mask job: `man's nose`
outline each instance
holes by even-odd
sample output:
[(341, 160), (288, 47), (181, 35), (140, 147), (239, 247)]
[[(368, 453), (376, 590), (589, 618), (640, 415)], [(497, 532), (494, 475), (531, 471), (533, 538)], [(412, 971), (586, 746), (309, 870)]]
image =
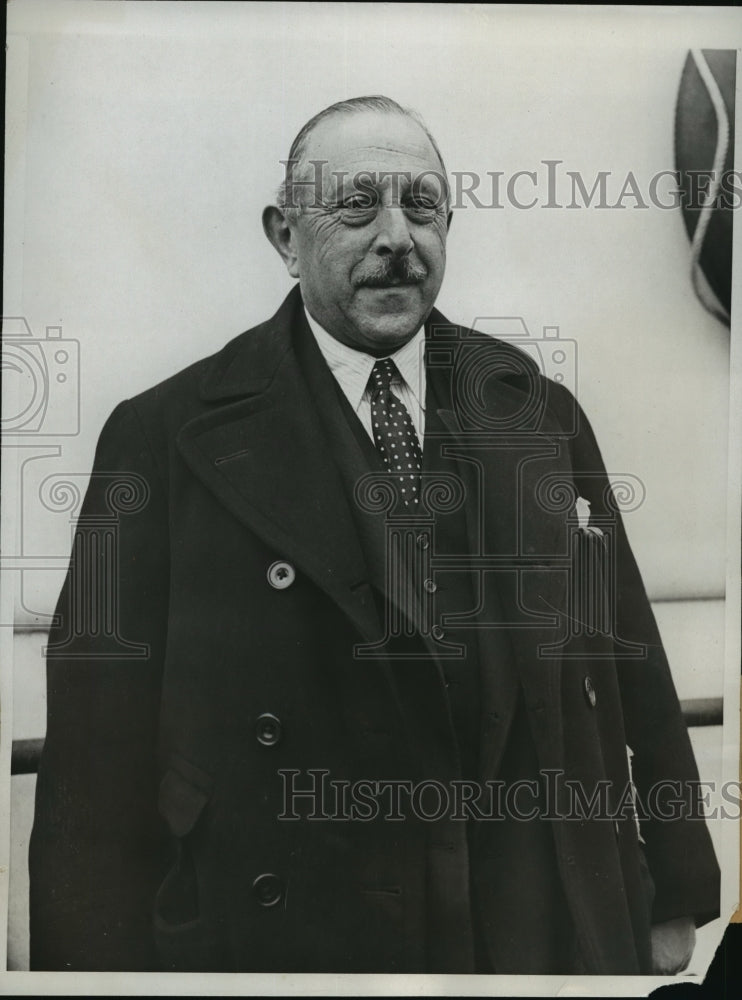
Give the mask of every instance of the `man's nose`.
[(404, 256), (413, 249), (414, 244), (410, 234), (408, 222), (403, 209), (395, 206), (379, 206), (376, 220), (377, 232), (374, 242), (374, 249), (377, 254), (384, 255)]

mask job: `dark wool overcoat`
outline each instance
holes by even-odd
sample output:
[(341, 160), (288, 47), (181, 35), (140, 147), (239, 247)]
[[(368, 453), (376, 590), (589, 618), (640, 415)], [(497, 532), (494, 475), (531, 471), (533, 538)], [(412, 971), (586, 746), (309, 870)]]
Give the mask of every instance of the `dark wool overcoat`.
[[(399, 666), (383, 652), (386, 608), (407, 598), (391, 592), (379, 552), (392, 517), (381, 493), (356, 494), (323, 414), (327, 371), (308, 374), (303, 358), (310, 335), (297, 286), (272, 319), (232, 340), (224, 349), (114, 409), (101, 434), (48, 649), (48, 730), (39, 772), (31, 849), (31, 962), (34, 969), (376, 972), (473, 971), (478, 953), (495, 972), (650, 972), (650, 924), (686, 914), (703, 923), (718, 912), (719, 872), (705, 823), (686, 788), (698, 774), (662, 644), (621, 520), (590, 425), (565, 386), (540, 375), (530, 358), (510, 344), (457, 327), (434, 310), (426, 323), (428, 386), (446, 369), (447, 406), (426, 405), (426, 423), (462, 484), (473, 579), (469, 626), (478, 650), (478, 781), (516, 790), (499, 816), (456, 817), (454, 806), (431, 818), (431, 796), (392, 819), (373, 782), (435, 782), (448, 788), (462, 776), (440, 648), (421, 626), (420, 648), (432, 652), (416, 711), (398, 689)], [(286, 796), (333, 781), (324, 799)], [(574, 514), (578, 496), (590, 503), (590, 526)], [(444, 488), (428, 498), (430, 509), (447, 504)], [(344, 805), (333, 798), (343, 782), (350, 798)], [(627, 747), (633, 752), (633, 792)]]

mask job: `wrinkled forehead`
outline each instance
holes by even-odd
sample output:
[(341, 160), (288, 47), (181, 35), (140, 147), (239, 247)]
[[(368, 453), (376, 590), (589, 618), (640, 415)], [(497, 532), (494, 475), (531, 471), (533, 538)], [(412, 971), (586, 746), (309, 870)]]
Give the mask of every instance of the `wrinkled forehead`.
[(321, 166), (324, 190), (329, 192), (348, 185), (354, 178), (371, 176), (375, 179), (374, 187), (384, 187), (394, 183), (394, 178), (408, 178), (414, 182), (415, 178), (441, 176), (442, 168), (436, 152), (424, 130), (412, 119), (404, 115), (392, 113), (365, 112), (352, 114), (337, 114), (320, 123), (308, 138), (303, 157), (305, 162), (311, 161), (315, 172)]

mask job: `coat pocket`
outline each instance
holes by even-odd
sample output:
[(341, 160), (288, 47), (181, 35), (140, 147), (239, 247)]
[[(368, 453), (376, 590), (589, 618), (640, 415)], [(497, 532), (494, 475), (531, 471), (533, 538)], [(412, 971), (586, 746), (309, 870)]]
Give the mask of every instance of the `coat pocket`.
[(183, 838), (192, 831), (211, 796), (213, 788), (213, 779), (199, 768), (179, 756), (172, 756), (171, 765), (165, 774), (160, 785), (158, 803), (159, 812), (167, 822), (174, 837)]
[(171, 866), (157, 892), (154, 910), (154, 934), (163, 969), (170, 970), (195, 971), (212, 967), (213, 943), (204, 925), (200, 896), (198, 874), (191, 847), (191, 835), (211, 797), (213, 782), (209, 775), (179, 756), (173, 756), (160, 785), (158, 803), (159, 812), (166, 821), (173, 836), (174, 856)]

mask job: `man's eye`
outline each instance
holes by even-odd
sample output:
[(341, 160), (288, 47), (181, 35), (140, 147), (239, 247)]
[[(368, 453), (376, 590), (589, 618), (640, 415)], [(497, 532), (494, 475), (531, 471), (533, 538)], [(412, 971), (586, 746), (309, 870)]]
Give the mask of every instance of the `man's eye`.
[(438, 203), (432, 198), (428, 198), (419, 196), (417, 197), (408, 199), (403, 206), (406, 213), (410, 216), (416, 219), (427, 220), (432, 220), (435, 216), (438, 210)]
[(367, 195), (355, 195), (345, 200), (339, 207), (340, 218), (344, 224), (352, 226), (361, 226), (370, 223), (376, 216), (377, 207), (374, 199)]

